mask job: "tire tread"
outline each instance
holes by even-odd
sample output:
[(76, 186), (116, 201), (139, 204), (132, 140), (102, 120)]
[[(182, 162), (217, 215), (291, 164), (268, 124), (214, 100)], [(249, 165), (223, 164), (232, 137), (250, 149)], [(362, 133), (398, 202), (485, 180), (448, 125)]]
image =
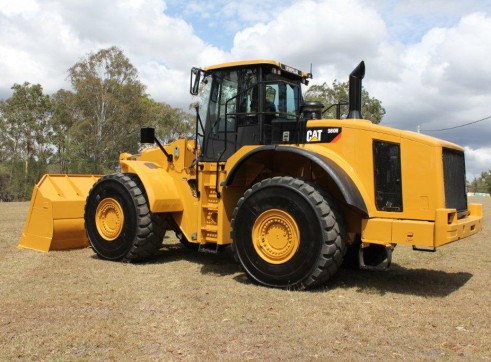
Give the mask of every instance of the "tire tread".
[[(292, 289), (301, 290), (320, 286), (325, 283), (328, 279), (334, 275), (342, 263), (346, 252), (346, 230), (343, 217), (336, 203), (328, 193), (312, 182), (298, 178), (287, 176), (279, 176), (263, 180), (250, 187), (239, 200), (233, 214), (231, 222), (232, 234), (232, 239), (236, 240), (237, 236), (235, 232), (235, 222), (237, 214), (247, 198), (259, 189), (272, 185), (285, 187), (297, 190), (306, 197), (314, 208), (321, 222), (322, 230), (322, 246), (318, 257), (309, 274), (302, 280), (295, 282), (286, 289)], [(240, 258), (234, 242), (233, 247), (235, 259), (240, 262)]]
[[(136, 235), (128, 252), (118, 260), (125, 262), (141, 262), (150, 259), (160, 247), (162, 243), (166, 228), (164, 220), (158, 215), (151, 213), (142, 183), (136, 174), (121, 173), (117, 173), (105, 176), (96, 182), (92, 188), (93, 190), (102, 182), (108, 180), (113, 180), (121, 184), (128, 192), (131, 196), (134, 202), (137, 219), (136, 231)], [(94, 249), (100, 257), (105, 258), (104, 255), (100, 255), (98, 251)], [(86, 211), (88, 206), (88, 202), (86, 204)], [(92, 190), (87, 199), (88, 200)]]

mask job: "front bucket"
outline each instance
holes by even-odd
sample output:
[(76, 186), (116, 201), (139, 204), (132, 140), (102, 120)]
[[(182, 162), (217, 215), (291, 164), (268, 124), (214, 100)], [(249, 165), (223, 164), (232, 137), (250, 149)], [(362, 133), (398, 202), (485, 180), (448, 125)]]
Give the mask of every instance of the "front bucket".
[(27, 219), (18, 247), (43, 251), (83, 248), (89, 245), (84, 226), (84, 209), (87, 196), (92, 186), (100, 177), (92, 175), (63, 175), (45, 174), (34, 187)]

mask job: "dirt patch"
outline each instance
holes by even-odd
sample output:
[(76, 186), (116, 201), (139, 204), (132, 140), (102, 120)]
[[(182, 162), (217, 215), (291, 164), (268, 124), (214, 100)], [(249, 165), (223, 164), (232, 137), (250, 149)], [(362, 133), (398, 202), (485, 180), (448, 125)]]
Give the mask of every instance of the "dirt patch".
[(324, 289), (307, 292), (291, 292), (260, 287), (249, 282), (228, 250), (220, 255), (204, 255), (182, 247), (173, 236), (167, 238), (154, 262), (138, 265), (124, 264), (99, 260), (90, 249), (44, 253), (16, 249), (28, 208), (28, 203), (0, 203), (0, 360), (214, 360), (322, 360), (338, 358), (354, 360), (377, 359), (491, 359), (490, 320), (491, 250), (490, 246), (491, 202), (490, 198), (470, 200), (485, 203), (485, 230), (473, 237), (442, 247), (435, 253), (413, 252), (409, 247), (399, 246), (395, 249), (392, 271), (374, 272), (341, 269)]

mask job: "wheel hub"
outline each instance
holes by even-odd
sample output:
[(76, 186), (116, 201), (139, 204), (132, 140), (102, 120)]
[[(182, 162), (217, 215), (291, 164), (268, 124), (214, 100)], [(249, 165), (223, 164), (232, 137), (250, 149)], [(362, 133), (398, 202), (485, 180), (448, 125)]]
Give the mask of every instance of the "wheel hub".
[(253, 226), (252, 233), (254, 247), (259, 256), (264, 260), (272, 264), (280, 264), (285, 263), (293, 257), (299, 248), (300, 242), (300, 233), (297, 224), (291, 215), (282, 210), (276, 209), (272, 209), (263, 212), (256, 220)]
[(121, 206), (119, 202), (112, 198), (107, 198), (102, 200), (97, 207), (95, 216), (96, 226), (98, 232), (102, 238), (109, 242), (113, 241), (120, 235), (123, 228), (124, 222), (124, 214)]

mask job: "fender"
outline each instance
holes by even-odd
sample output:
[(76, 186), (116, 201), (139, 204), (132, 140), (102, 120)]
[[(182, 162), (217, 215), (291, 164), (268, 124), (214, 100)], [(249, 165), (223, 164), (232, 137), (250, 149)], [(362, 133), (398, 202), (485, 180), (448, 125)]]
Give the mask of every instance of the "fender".
[(240, 158), (231, 170), (222, 186), (230, 186), (233, 182), (236, 175), (242, 165), (255, 156), (261, 153), (270, 151), (292, 153), (300, 155), (306, 158), (320, 167), (326, 174), (330, 176), (333, 181), (339, 189), (343, 196), (345, 201), (348, 205), (352, 206), (364, 214), (364, 216), (368, 216), (368, 211), (364, 200), (356, 185), (347, 172), (332, 160), (315, 152), (300, 148), (288, 146), (268, 146), (259, 147), (254, 149)]
[(183, 211), (183, 206), (176, 186), (171, 176), (162, 168), (154, 162), (126, 160), (120, 160), (122, 172), (133, 173), (139, 177), (145, 189), (149, 203), (150, 209), (153, 213), (174, 212)]

